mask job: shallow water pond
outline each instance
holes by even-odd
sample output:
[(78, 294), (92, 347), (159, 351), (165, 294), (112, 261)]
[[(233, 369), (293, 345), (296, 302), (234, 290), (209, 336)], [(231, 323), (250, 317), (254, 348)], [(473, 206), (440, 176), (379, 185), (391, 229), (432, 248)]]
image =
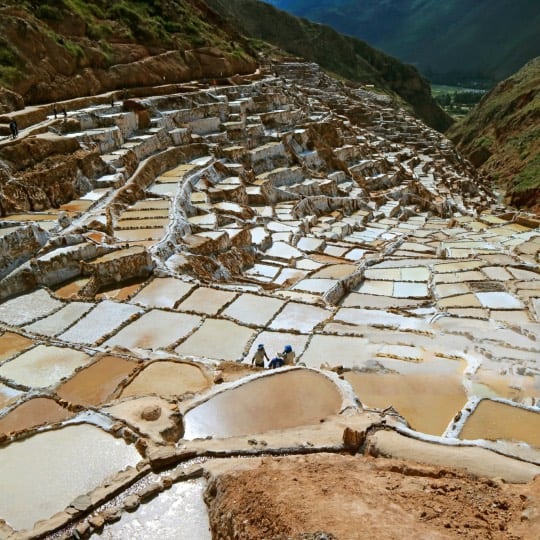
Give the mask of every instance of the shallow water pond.
[(138, 374), (130, 384), (128, 384), (121, 394), (122, 397), (131, 396), (136, 396), (148, 394), (155, 394), (166, 397), (171, 397), (183, 394), (187, 392), (197, 392), (208, 387), (209, 383), (201, 369), (194, 365), (183, 363), (168, 361), (155, 361)]
[(136, 362), (112, 356), (104, 356), (88, 367), (78, 372), (68, 381), (60, 386), (57, 390), (57, 394), (62, 398), (70, 402), (80, 404), (86, 406), (92, 406), (101, 404), (112, 394), (119, 384), (129, 376), (138, 366)]
[(72, 349), (52, 346), (39, 345), (29, 351), (23, 353), (16, 358), (0, 366), (0, 376), (13, 380), (17, 383), (31, 387), (45, 387), (58, 382), (64, 377), (70, 376), (75, 370), (89, 362), (90, 357), (86, 353)]
[(297, 370), (282, 373), (278, 373), (263, 377), (217, 395), (187, 412), (184, 418), (185, 426), (184, 438), (189, 439), (205, 437), (211, 435), (215, 437), (231, 437), (318, 423), (322, 419), (339, 411), (341, 404), (341, 396), (336, 386), (325, 376), (311, 371)]
[(174, 484), (169, 490), (162, 492), (159, 496), (148, 503), (142, 505), (132, 514), (124, 513), (121, 520), (105, 528), (99, 537), (108, 540), (119, 539), (142, 540), (156, 539), (163, 540), (212, 540), (206, 506), (203, 499), (203, 495), (206, 485), (205, 480), (199, 479)]
[(30, 339), (15, 333), (10, 332), (6, 332), (0, 336), (0, 362), (9, 358), (24, 350), (25, 350), (32, 346), (35, 343)]
[(47, 518), (66, 507), (78, 496), (84, 494), (98, 486), (112, 474), (129, 466), (134, 466), (141, 458), (135, 448), (96, 427), (88, 425), (73, 425), (57, 430), (47, 431), (8, 445), (0, 450), (0, 477), (2, 481), (0, 492), (0, 516), (16, 529), (31, 528), (36, 521)]
[(57, 404), (53, 399), (37, 397), (29, 400), (18, 406), (0, 419), (0, 434), (6, 434), (12, 432), (21, 432), (41, 425), (57, 423), (72, 417), (73, 413)]
[(460, 377), (456, 374), (443, 376), (430, 374), (404, 374), (360, 373), (350, 372), (345, 375), (345, 379), (350, 382), (362, 403), (369, 406), (383, 409), (391, 405), (405, 418), (413, 429), (433, 435), (442, 435), (448, 425), (457, 412), (464, 406), (467, 400), (467, 396), (461, 384)]
[(480, 402), (467, 421), (460, 434), (460, 439), (477, 439), (522, 441), (536, 447), (540, 448), (540, 413), (498, 402), (486, 399)]

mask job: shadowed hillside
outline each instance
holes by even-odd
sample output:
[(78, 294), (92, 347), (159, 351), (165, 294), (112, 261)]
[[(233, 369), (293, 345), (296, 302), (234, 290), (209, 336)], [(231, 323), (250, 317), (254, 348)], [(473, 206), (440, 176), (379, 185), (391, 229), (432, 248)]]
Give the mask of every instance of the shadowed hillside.
[(519, 206), (528, 206), (540, 211), (540, 56), (527, 64), (518, 72), (496, 86), (464, 120), (453, 127), (448, 134), (465, 154), (491, 178), (507, 190), (507, 194), (511, 202)]
[(374, 85), (382, 90), (394, 93), (413, 106), (414, 112), (429, 125), (440, 131), (447, 129), (452, 123), (451, 118), (436, 104), (431, 95), (429, 85), (412, 66), (405, 65), (393, 58), (373, 48), (363, 41), (339, 34), (330, 27), (314, 23), (288, 15), (266, 4), (252, 0), (208, 0), (208, 4), (228, 18), (235, 27), (240, 27), (245, 34), (271, 43), (290, 53), (318, 63), (325, 69), (350, 80)]
[(443, 0), (327, 0), (265, 0), (269, 3), (298, 15), (330, 25), (339, 31), (363, 39), (402, 60), (416, 66), (434, 82), (457, 83), (467, 79), (483, 79), (487, 82), (501, 80), (517, 70), (530, 59), (540, 54), (540, 7), (537, 0)]

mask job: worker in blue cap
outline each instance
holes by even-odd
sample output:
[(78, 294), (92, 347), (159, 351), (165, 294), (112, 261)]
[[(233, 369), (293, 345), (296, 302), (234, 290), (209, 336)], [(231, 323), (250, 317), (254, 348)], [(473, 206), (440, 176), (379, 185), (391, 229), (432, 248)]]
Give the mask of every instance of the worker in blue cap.
[(284, 365), (294, 365), (295, 361), (295, 354), (293, 350), (291, 345), (285, 345), (284, 350), (271, 360), (269, 366), (271, 368), (281, 367)]
[(264, 368), (265, 362), (264, 363), (265, 357), (268, 362), (270, 362), (270, 360), (266, 352), (263, 344), (258, 344), (257, 349), (252, 359), (251, 363), (252, 367), (254, 365), (257, 367)]

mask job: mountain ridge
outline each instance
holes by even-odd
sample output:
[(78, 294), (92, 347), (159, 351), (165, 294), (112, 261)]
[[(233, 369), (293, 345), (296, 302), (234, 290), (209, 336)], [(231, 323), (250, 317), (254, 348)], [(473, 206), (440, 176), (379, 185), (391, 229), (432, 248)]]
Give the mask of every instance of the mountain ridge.
[(328, 26), (295, 17), (268, 4), (254, 0), (208, 0), (208, 4), (220, 14), (239, 27), (246, 35), (269, 42), (292, 54), (317, 63), (326, 70), (352, 81), (376, 85), (381, 89), (393, 93), (413, 106), (414, 112), (425, 122), (432, 127), (443, 132), (452, 124), (452, 120), (438, 105), (432, 97), (429, 84), (413, 66), (403, 64), (394, 58), (374, 48), (361, 40), (340, 34)]
[(442, 3), (438, 0), (331, 0), (323, 2), (309, 0), (264, 0), (270, 4), (303, 17), (330, 25), (339, 31), (365, 40), (388, 53), (416, 66), (425, 75), (436, 82), (456, 83), (464, 79), (482, 79), (488, 84), (502, 80), (516, 71), (528, 60), (540, 54), (540, 11), (537, 0), (477, 0), (474, 4), (467, 0), (448, 0)]

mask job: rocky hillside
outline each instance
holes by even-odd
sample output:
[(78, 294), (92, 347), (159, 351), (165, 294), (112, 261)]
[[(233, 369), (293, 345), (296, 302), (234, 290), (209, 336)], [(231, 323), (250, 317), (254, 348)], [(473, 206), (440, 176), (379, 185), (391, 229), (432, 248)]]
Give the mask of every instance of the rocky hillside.
[[(100, 0), (82, 2), (77, 0), (21, 1), (8, 0), (0, 4), (0, 86), (6, 86), (22, 96), (27, 105), (96, 94), (113, 90), (178, 82), (207, 77), (211, 78), (255, 71), (256, 64), (244, 39), (200, 0), (135, 2), (124, 0), (111, 3)], [(13, 98), (2, 100), (9, 105), (13, 103)]]
[(540, 54), (540, 12), (537, 0), (474, 0), (444, 0), (327, 0), (267, 0), (268, 2), (297, 15), (328, 24), (341, 32), (361, 38), (406, 62), (414, 64), (421, 72), (437, 82), (454, 83), (467, 79), (482, 79), (495, 82), (511, 75), (530, 59)]
[[(256, 2), (205, 2), (201, 0), (140, 2), (127, 0), (111, 3), (98, 0), (83, 3), (76, 0), (38, 1), (28, 0), (21, 2), (10, 0), (0, 5), (0, 84), (23, 97), (23, 101), (10, 94), (3, 94), (4, 111), (30, 104), (58, 101), (80, 96), (94, 95), (108, 91), (153, 86), (205, 78), (211, 79), (252, 72), (256, 69), (256, 53), (269, 48), (259, 38), (274, 42), (283, 49), (316, 61), (345, 78), (375, 85), (384, 91), (392, 93), (414, 108), (415, 112), (430, 125), (442, 131), (450, 125), (450, 120), (431, 98), (428, 86), (415, 69), (378, 52), (362, 42), (341, 36), (332, 30), (287, 16), (285, 25), (275, 8)], [(230, 24), (221, 15), (235, 15)], [(251, 38), (241, 36), (238, 28)], [(275, 33), (276, 28), (282, 28), (283, 32)], [(220, 15), (206, 4), (218, 10)]]
[(465, 119), (451, 129), (448, 134), (465, 154), (487, 175), (504, 189), (510, 202), (519, 206), (527, 206), (539, 211), (540, 207), (540, 56), (527, 64), (518, 72), (495, 87)]
[(392, 93), (411, 105), (415, 113), (429, 125), (440, 131), (446, 130), (453, 121), (437, 104), (432, 98), (429, 85), (414, 67), (403, 64), (395, 59), (375, 49), (364, 42), (338, 33), (329, 27), (291, 16), (268, 5), (254, 0), (207, 0), (209, 5), (228, 18), (232, 25), (239, 28), (247, 35), (269, 42), (290, 53), (318, 63), (325, 69), (343, 78), (363, 83), (372, 84), (383, 91)]

